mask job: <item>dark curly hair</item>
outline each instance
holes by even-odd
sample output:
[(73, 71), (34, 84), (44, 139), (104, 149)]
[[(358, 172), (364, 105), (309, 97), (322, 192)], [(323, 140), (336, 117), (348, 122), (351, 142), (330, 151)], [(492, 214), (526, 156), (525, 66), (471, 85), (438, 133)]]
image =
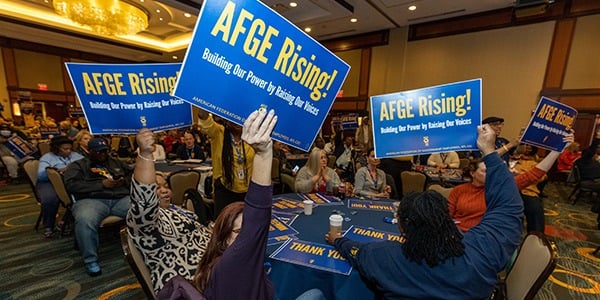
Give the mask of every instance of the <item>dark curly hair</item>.
[(457, 227), (449, 214), (447, 200), (438, 192), (431, 190), (423, 192), (414, 192), (409, 194), (403, 198), (398, 209), (398, 222), (405, 236), (406, 240), (402, 247), (404, 254), (409, 260), (414, 261), (420, 264), (425, 261), (431, 268), (443, 262), (447, 259), (463, 255), (465, 246), (462, 242), (463, 236)]

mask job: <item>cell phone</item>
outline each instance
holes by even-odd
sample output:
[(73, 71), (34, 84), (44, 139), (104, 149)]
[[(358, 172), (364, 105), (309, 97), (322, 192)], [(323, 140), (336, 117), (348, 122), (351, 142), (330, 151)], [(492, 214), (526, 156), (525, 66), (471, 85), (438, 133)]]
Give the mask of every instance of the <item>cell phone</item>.
[(291, 170), (295, 173), (298, 172), (299, 168), (299, 166), (297, 165)]

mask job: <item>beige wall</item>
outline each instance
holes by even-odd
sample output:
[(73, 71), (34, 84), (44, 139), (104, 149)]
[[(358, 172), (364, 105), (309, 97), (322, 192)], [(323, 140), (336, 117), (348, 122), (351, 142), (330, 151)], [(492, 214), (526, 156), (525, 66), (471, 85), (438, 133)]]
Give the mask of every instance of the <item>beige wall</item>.
[(24, 50), (14, 49), (15, 58), (19, 87), (21, 88), (38, 89), (37, 83), (46, 83), (49, 91), (64, 91), (64, 88), (62, 72), (61, 57), (54, 55), (33, 52)]
[(351, 66), (350, 70), (343, 84), (342, 89), (344, 97), (357, 97), (359, 93), (360, 66), (361, 64), (361, 49), (345, 51), (335, 53), (337, 56)]
[(563, 88), (568, 89), (600, 88), (600, 19), (600, 14), (578, 18), (576, 25), (564, 80)]
[(546, 22), (536, 24), (471, 33), (418, 41), (406, 42), (406, 29), (393, 30), (390, 39), (390, 45), (375, 48), (372, 59), (373, 65), (370, 81), (370, 91), (371, 95), (401, 91), (478, 78), (482, 78), (483, 91), (482, 106), (482, 114), (484, 118), (491, 115), (505, 117), (505, 127), (502, 135), (508, 138), (516, 137), (521, 127), (526, 126), (529, 120), (531, 112), (537, 104), (545, 73), (555, 22)]
[(12, 118), (11, 114), (11, 110), (8, 91), (6, 87), (7, 87), (6, 75), (4, 69), (4, 63), (3, 58), (0, 54), (0, 102), (4, 108), (4, 109), (1, 113), (3, 117), (8, 118)]

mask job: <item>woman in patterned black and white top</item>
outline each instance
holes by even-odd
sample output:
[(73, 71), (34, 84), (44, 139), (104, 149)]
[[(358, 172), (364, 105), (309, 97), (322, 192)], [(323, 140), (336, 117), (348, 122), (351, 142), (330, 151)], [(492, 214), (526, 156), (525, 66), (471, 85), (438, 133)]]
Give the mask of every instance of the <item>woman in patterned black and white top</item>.
[(211, 230), (179, 211), (169, 208), (170, 200), (172, 193), (168, 187), (164, 178), (155, 175), (155, 168), (152, 153), (155, 139), (152, 132), (148, 129), (141, 129), (136, 138), (139, 150), (132, 181), (131, 194), (131, 205), (127, 217), (128, 232), (137, 248), (142, 254), (151, 274), (155, 292), (159, 291), (167, 281), (176, 275), (180, 275), (187, 279), (192, 279), (198, 264), (203, 256), (211, 236)]

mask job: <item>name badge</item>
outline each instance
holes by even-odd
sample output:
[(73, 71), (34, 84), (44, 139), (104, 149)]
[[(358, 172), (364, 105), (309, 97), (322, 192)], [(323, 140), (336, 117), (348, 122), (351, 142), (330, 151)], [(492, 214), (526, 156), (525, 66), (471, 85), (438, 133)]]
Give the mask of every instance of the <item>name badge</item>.
[(240, 168), (239, 167), (236, 171), (238, 179), (243, 179), (245, 178), (245, 174), (244, 169)]

